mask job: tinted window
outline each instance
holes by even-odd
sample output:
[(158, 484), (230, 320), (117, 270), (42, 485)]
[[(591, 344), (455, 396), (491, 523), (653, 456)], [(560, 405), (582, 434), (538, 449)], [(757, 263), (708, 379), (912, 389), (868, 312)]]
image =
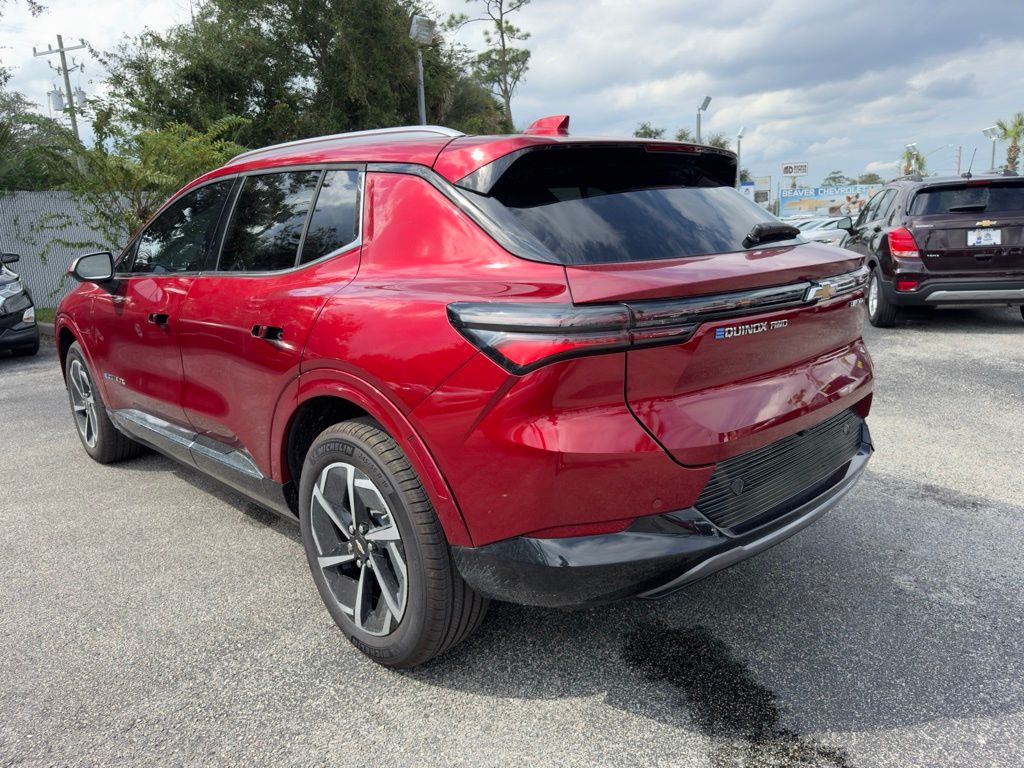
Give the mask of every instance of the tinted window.
[(359, 190), (359, 172), (352, 170), (339, 170), (326, 173), (317, 198), (309, 229), (304, 242), (301, 263), (305, 263), (322, 257), (356, 240), (358, 234)]
[(272, 271), (296, 266), (299, 245), (314, 192), (320, 175), (319, 170), (258, 175), (245, 178), (227, 229), (218, 269), (228, 271)]
[(871, 197), (867, 204), (861, 210), (861, 212), (857, 219), (857, 226), (868, 221), (874, 220), (880, 202), (887, 190), (882, 190)]
[(644, 148), (574, 148), (532, 150), (512, 163), (487, 194), (473, 197), (499, 226), (524, 233), (543, 244), (559, 263), (576, 265), (666, 259), (744, 250), (743, 240), (757, 223), (778, 221), (731, 186), (736, 164), (726, 155), (648, 151)]
[(131, 272), (179, 272), (196, 271), (202, 269), (216, 229), (219, 216), (232, 182), (225, 181), (204, 186), (181, 197), (156, 218), (137, 241), (136, 253)]
[(891, 189), (884, 192), (873, 217), (875, 219), (884, 219), (889, 213), (896, 196), (896, 191)]
[(932, 215), (952, 213), (976, 213), (992, 211), (1009, 212), (1024, 212), (1024, 183), (978, 183), (973, 184), (965, 183), (941, 187), (921, 189), (914, 198), (910, 210), (911, 215)]

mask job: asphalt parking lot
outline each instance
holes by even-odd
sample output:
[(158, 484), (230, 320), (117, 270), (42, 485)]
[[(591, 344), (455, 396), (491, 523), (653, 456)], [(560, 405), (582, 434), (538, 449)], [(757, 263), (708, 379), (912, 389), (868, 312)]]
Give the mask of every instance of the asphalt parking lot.
[(457, 650), (414, 672), (396, 673), (379, 668), (348, 645), (323, 608), (309, 575), (296, 529), (202, 476), (155, 454), (108, 468), (90, 462), (76, 438), (52, 345), (29, 361), (0, 354), (0, 436), (5, 466), (0, 501), (0, 765), (360, 765), (969, 766), (1024, 765), (1024, 355), (1024, 324), (1017, 309), (917, 312), (897, 330), (867, 330), (878, 379), (870, 424), (878, 450), (860, 486), (824, 519), (777, 548), (660, 602), (631, 602), (577, 613), (495, 605), (481, 630)]

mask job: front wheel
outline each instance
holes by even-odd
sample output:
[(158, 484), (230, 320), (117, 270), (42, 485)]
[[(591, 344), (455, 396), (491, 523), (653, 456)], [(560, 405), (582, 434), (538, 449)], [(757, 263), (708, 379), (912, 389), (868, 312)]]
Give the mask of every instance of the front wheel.
[(65, 379), (72, 413), (82, 445), (91, 458), (100, 463), (112, 463), (137, 456), (144, 450), (142, 446), (117, 430), (107, 415), (102, 397), (94, 383), (94, 379), (78, 342), (74, 342), (69, 349), (65, 363)]
[(883, 289), (879, 270), (876, 268), (871, 271), (868, 288), (867, 305), (869, 322), (876, 327), (890, 327), (894, 325), (898, 316), (898, 309), (888, 298)]
[(488, 601), (472, 591), (455, 569), (442, 527), (416, 473), (398, 444), (371, 420), (354, 420), (334, 425), (318, 435), (308, 452), (300, 479), (300, 523), (303, 542), (314, 581), (322, 599), (338, 626), (359, 650), (382, 665), (395, 668), (409, 668), (425, 662), (460, 642), (481, 624)]

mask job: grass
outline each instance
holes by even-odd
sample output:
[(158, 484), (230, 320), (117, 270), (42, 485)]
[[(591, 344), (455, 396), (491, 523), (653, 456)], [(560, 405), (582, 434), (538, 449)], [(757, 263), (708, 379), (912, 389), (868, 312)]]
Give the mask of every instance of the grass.
[(38, 323), (47, 323), (52, 324), (54, 320), (56, 311), (56, 308), (49, 308), (35, 307), (35, 316)]

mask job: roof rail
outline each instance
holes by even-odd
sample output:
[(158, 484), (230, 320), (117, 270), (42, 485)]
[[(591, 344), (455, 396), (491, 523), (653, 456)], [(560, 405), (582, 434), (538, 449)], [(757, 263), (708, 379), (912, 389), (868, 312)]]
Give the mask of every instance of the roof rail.
[(356, 138), (405, 133), (429, 133), (452, 138), (464, 136), (461, 132), (443, 126), (423, 125), (375, 129), (343, 133), (297, 140), (273, 145), (245, 152), (234, 157), (225, 165), (232, 165), (242, 160), (283, 149), (333, 141), (342, 141)]

